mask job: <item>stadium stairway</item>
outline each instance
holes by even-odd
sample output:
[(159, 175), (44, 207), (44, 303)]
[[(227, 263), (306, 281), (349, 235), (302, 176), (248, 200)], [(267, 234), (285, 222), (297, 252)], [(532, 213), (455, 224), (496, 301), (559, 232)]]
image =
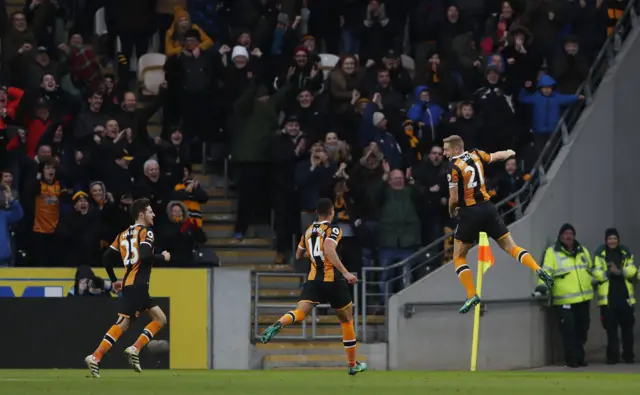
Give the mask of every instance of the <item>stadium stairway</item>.
[[(285, 312), (291, 309), (296, 305), (302, 284), (302, 277), (285, 276), (292, 273), (292, 265), (275, 265), (275, 252), (272, 248), (273, 233), (269, 225), (251, 225), (244, 240), (237, 241), (233, 237), (237, 206), (237, 197), (233, 191), (229, 191), (226, 196), (224, 190), (213, 185), (224, 185), (224, 181), (211, 174), (202, 174), (202, 165), (193, 165), (193, 173), (210, 196), (210, 201), (202, 205), (203, 227), (208, 237), (207, 245), (213, 247), (223, 267), (240, 268), (262, 273), (269, 272), (272, 276), (265, 276), (260, 279), (259, 297), (260, 303), (267, 303), (276, 307), (261, 308), (258, 317), (258, 329), (259, 333), (274, 322)], [(316, 313), (316, 335), (334, 337), (330, 339), (311, 339), (311, 316), (306, 317), (306, 337), (299, 340), (292, 340), (275, 338), (271, 343), (264, 345), (257, 341), (256, 352), (262, 361), (262, 369), (345, 369), (345, 352), (342, 344), (340, 323), (332, 310), (318, 309)], [(149, 134), (153, 137), (161, 134), (160, 116), (154, 115), (148, 125)], [(280, 335), (302, 336), (302, 325), (296, 324), (282, 330)], [(371, 329), (384, 325), (384, 316), (368, 315), (367, 322)], [(254, 275), (250, 304), (254, 304), (255, 280)], [(367, 362), (367, 355), (358, 355), (359, 360)], [(358, 317), (356, 325), (361, 326), (362, 317)], [(251, 334), (254, 330), (254, 319), (252, 319)]]
[[(266, 345), (256, 342), (256, 349), (262, 357), (262, 369), (345, 369), (345, 352), (342, 344), (340, 323), (332, 310), (317, 309), (315, 318), (316, 322), (316, 336), (330, 336), (334, 338), (326, 339), (312, 339), (312, 315), (305, 317), (306, 324), (305, 337), (298, 340), (281, 339), (277, 337)], [(302, 283), (300, 277), (279, 277), (277, 275), (260, 278), (259, 299), (261, 304), (267, 304), (279, 307), (261, 308), (258, 317), (258, 329), (259, 333), (280, 318), (283, 313), (291, 309), (296, 305)], [(296, 324), (281, 330), (279, 336), (301, 336), (303, 332), (302, 324)], [(367, 315), (367, 324), (374, 326), (384, 324), (384, 316)], [(358, 360), (366, 362), (368, 357), (359, 353)], [(358, 317), (356, 325), (360, 328), (362, 321), (362, 317)], [(255, 326), (255, 317), (253, 318), (251, 330), (253, 334)], [(255, 290), (255, 286), (252, 291), (252, 308)]]

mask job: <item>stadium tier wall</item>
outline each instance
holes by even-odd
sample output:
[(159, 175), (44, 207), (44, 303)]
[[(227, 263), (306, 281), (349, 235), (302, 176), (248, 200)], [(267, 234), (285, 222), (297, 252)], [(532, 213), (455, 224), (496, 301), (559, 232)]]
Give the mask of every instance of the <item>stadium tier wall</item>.
[[(634, 29), (598, 89), (593, 104), (586, 109), (571, 136), (572, 142), (563, 148), (549, 171), (547, 184), (539, 189), (524, 218), (510, 226), (514, 239), (540, 259), (546, 247), (554, 242), (561, 224), (568, 222), (576, 226), (576, 239), (592, 252), (604, 241), (604, 229), (615, 226), (619, 230), (622, 242), (630, 247), (637, 254), (640, 250), (640, 206), (637, 201), (640, 191), (640, 184), (637, 180), (640, 140), (637, 96), (640, 91), (640, 46), (639, 31)], [(469, 369), (473, 315), (459, 316), (456, 305), (426, 307), (410, 318), (404, 316), (404, 305), (419, 302), (461, 302), (465, 295), (451, 267), (447, 265), (392, 297), (389, 303), (389, 327), (388, 360), (390, 369)], [(514, 303), (488, 303), (488, 312), (481, 318), (478, 369), (514, 369), (535, 367), (547, 364), (561, 356), (552, 353), (557, 337), (557, 328), (536, 302), (524, 301)], [(497, 263), (485, 276), (483, 298), (491, 300), (528, 298), (535, 284), (534, 275), (492, 244)], [(594, 299), (589, 339), (587, 350), (592, 358), (603, 357), (605, 333), (598, 319), (599, 313)], [(471, 252), (469, 262), (476, 271), (476, 253)]]
[[(118, 298), (65, 298), (74, 285), (75, 268), (1, 268), (0, 273), (0, 314), (7, 320), (0, 330), (0, 368), (83, 368), (83, 358), (95, 348), (106, 331), (117, 319)], [(153, 270), (150, 292), (168, 316), (167, 330), (163, 329), (156, 339), (169, 341), (169, 352), (156, 356), (146, 355), (155, 360), (143, 361), (145, 368), (196, 369), (249, 369), (252, 355), (250, 340), (251, 306), (251, 275), (249, 271), (222, 269), (179, 269), (157, 268)], [(102, 361), (105, 368), (127, 368), (122, 364), (121, 351), (133, 342), (149, 319), (143, 315)], [(96, 275), (107, 278), (103, 269), (95, 269)], [(123, 273), (117, 270), (117, 275), (121, 277)], [(41, 357), (31, 358), (35, 353)], [(19, 355), (27, 356), (22, 360)]]

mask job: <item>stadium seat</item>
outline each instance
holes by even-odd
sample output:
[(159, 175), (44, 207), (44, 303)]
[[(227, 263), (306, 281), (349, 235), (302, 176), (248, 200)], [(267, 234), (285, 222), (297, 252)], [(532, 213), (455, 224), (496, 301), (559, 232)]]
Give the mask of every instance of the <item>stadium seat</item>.
[(403, 54), (401, 56), (401, 62), (404, 68), (408, 71), (412, 78), (413, 76), (414, 78), (415, 70), (415, 63), (414, 59), (407, 55)]
[(143, 95), (154, 95), (158, 94), (160, 85), (165, 81), (165, 77), (163, 67), (167, 58), (164, 54), (154, 53), (147, 53), (140, 58), (138, 64), (138, 79), (141, 83)]
[(107, 34), (108, 30), (107, 25), (105, 19), (105, 11), (104, 7), (99, 9), (98, 9), (96, 13), (95, 14), (95, 34), (99, 37)]
[(324, 78), (325, 80), (327, 78), (330, 71), (335, 67), (339, 60), (339, 56), (332, 54), (319, 54), (320, 60), (320, 68), (323, 72)]

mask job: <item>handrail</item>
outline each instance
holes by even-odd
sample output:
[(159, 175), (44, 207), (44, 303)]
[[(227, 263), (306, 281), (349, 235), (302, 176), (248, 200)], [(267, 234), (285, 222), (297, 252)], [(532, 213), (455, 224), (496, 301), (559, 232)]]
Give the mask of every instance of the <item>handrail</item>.
[[(412, 302), (406, 303), (401, 307), (405, 318), (412, 318), (413, 315), (417, 314), (417, 309), (420, 308), (446, 307), (455, 305), (459, 305), (460, 301), (447, 301), (425, 302)], [(492, 299), (482, 300), (481, 305), (481, 315), (486, 312), (486, 305), (493, 304), (501, 304), (499, 305), (510, 304), (536, 302), (549, 302), (550, 300), (548, 296), (546, 297), (524, 297), (500, 299)]]
[[(586, 103), (581, 102), (566, 109), (549, 139), (543, 148), (531, 171), (531, 178), (525, 182), (520, 189), (496, 204), (496, 208), (501, 211), (501, 219), (515, 212), (518, 219), (522, 216), (526, 207), (539, 187), (546, 184), (546, 174), (557, 154), (566, 144), (570, 144), (569, 134), (585, 107), (591, 104), (596, 90), (610, 66), (614, 64), (616, 55), (629, 33), (637, 22), (640, 0), (630, 1), (625, 11), (616, 24), (614, 32), (608, 37), (593, 63), (586, 79), (578, 89), (576, 93), (585, 95)], [(427, 257), (430, 251), (437, 251), (447, 238), (452, 237), (454, 233), (450, 232), (417, 251), (406, 259), (386, 267), (363, 267), (361, 275), (362, 289), (363, 341), (367, 341), (366, 315), (367, 311), (367, 284), (379, 285), (380, 282), (367, 281), (367, 274), (394, 270), (406, 266), (410, 267), (409, 272), (413, 272), (424, 267), (445, 253), (443, 251), (413, 267), (411, 264), (422, 257)], [(404, 274), (387, 280), (384, 287), (385, 307), (389, 296), (389, 285), (406, 276)], [(507, 202), (516, 201), (516, 205), (506, 210)], [(388, 309), (385, 308), (385, 315), (388, 319)], [(627, 23), (631, 24), (631, 28), (626, 28)]]
[[(254, 272), (254, 295), (253, 300), (254, 304), (253, 319), (253, 333), (252, 340), (257, 340), (260, 336), (259, 319), (260, 313), (260, 309), (271, 308), (294, 308), (298, 305), (295, 303), (287, 304), (261, 303), (259, 294), (260, 288), (260, 278), (265, 277), (299, 277), (302, 283), (305, 279), (306, 275), (302, 273), (278, 273)], [(330, 308), (330, 304), (319, 304), (314, 307), (310, 315), (311, 319), (311, 332), (309, 337), (307, 333), (307, 324), (306, 319), (301, 322), (301, 335), (279, 335), (278, 339), (298, 340), (311, 339), (339, 339), (342, 335), (317, 335), (317, 308)], [(357, 284), (353, 284), (354, 296), (353, 305), (354, 319), (356, 334), (360, 331), (358, 323), (359, 305), (359, 296), (357, 290)], [(357, 275), (357, 273), (352, 274)]]

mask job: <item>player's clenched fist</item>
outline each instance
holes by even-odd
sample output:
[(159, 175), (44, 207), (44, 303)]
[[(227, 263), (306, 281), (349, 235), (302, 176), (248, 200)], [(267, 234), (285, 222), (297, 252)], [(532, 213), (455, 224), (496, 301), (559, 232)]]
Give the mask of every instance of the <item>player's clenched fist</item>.
[(120, 293), (122, 289), (122, 281), (117, 281), (113, 283), (112, 284), (112, 290), (116, 293)]
[(164, 258), (164, 260), (168, 262), (171, 258), (171, 254), (167, 251), (163, 251), (161, 254)]
[(344, 276), (347, 281), (349, 284), (353, 284), (357, 283), (357, 277), (354, 275), (350, 273), (345, 273)]

